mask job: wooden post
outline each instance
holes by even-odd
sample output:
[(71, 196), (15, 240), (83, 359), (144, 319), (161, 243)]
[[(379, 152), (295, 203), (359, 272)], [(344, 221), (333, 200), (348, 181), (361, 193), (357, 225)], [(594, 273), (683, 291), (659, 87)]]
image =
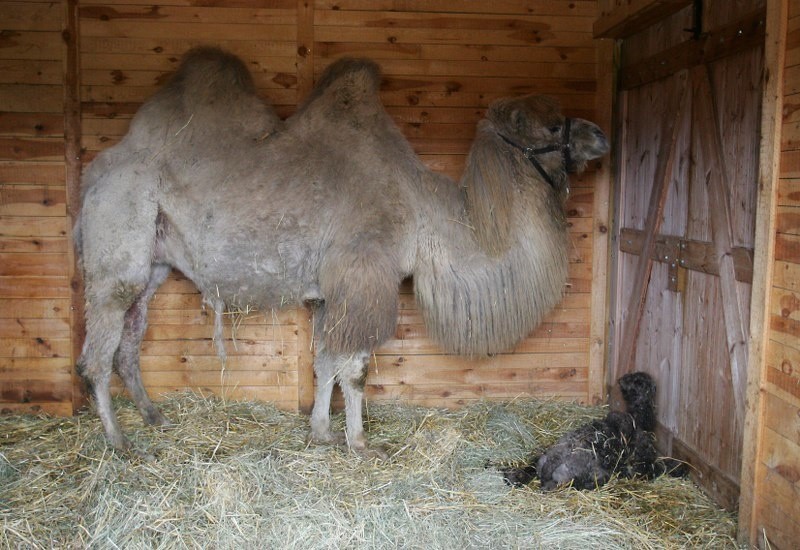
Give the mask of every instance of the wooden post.
[(738, 523), (740, 544), (756, 545), (757, 534), (756, 498), (758, 494), (756, 470), (759, 461), (762, 436), (761, 425), (763, 414), (762, 394), (765, 378), (770, 309), (769, 299), (774, 270), (777, 199), (777, 181), (779, 170), (783, 104), (785, 59), (788, 18), (788, 0), (767, 0), (765, 52), (765, 78), (762, 102), (761, 135), (759, 159), (759, 179), (755, 227), (753, 281), (751, 293), (750, 327), (747, 382), (745, 396), (744, 425)]
[(313, 363), (314, 359), (313, 338), (313, 317), (308, 308), (298, 307), (296, 311), (297, 341), (297, 372), (298, 410), (306, 414), (310, 413), (314, 402), (314, 378)]
[[(314, 4), (312, 0), (297, 0), (297, 89), (296, 104), (300, 105), (308, 96), (313, 88), (314, 80)], [(297, 362), (298, 376), (298, 410), (305, 413), (310, 413), (314, 400), (314, 381), (313, 362), (314, 358), (312, 316), (307, 308), (299, 307), (296, 312), (298, 358)]]
[[(606, 378), (606, 345), (608, 337), (607, 320), (609, 299), (608, 279), (609, 259), (609, 227), (611, 215), (610, 193), (611, 179), (611, 162), (609, 158), (602, 162), (602, 167), (596, 174), (594, 187), (593, 214), (594, 223), (592, 269), (593, 291), (591, 295), (591, 305), (590, 348), (588, 376), (588, 402), (598, 404), (605, 402)], [(598, 79), (598, 92), (596, 100), (596, 122), (608, 132), (612, 131), (613, 84), (616, 75), (607, 68), (614, 67), (615, 40), (603, 40), (598, 43), (596, 58), (599, 70)]]
[(618, 367), (616, 375), (621, 376), (632, 370), (635, 356), (639, 326), (647, 295), (647, 290), (653, 263), (652, 256), (656, 240), (663, 218), (663, 211), (676, 154), (676, 145), (685, 116), (691, 88), (684, 78), (681, 92), (675, 96), (676, 103), (669, 112), (676, 113), (675, 117), (668, 116), (662, 136), (669, 139), (661, 143), (661, 149), (657, 162), (653, 188), (651, 192), (641, 253), (638, 260), (626, 316), (625, 325), (620, 344), (620, 351)]
[[(67, 204), (67, 227), (71, 230), (78, 215), (80, 206), (81, 152), (81, 113), (79, 61), (80, 57), (77, 0), (63, 0), (64, 14), (62, 37), (64, 44), (64, 107), (65, 177)], [(71, 288), (70, 318), (71, 336), (71, 362), (74, 366), (80, 354), (85, 334), (83, 282), (77, 267), (72, 232), (68, 230), (67, 237), (68, 274)], [(86, 387), (74, 368), (72, 372), (72, 405), (73, 413), (87, 404)]]
[(297, 90), (296, 104), (300, 105), (308, 96), (313, 88), (314, 72), (314, 0), (298, 0), (297, 5)]

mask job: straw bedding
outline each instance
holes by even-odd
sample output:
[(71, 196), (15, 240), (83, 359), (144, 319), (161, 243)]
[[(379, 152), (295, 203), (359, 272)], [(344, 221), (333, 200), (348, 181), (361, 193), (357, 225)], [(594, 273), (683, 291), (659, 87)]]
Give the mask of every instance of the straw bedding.
[[(154, 455), (149, 458), (122, 456), (107, 448), (99, 421), (90, 413), (71, 418), (0, 416), (0, 546), (11, 548), (360, 548), (581, 548), (736, 548), (734, 516), (716, 507), (689, 480), (662, 478), (650, 482), (615, 479), (597, 491), (560, 490), (544, 494), (536, 484), (517, 490), (504, 485), (498, 467), (523, 462), (534, 451), (554, 442), (561, 433), (604, 414), (603, 409), (546, 401), (522, 400), (504, 404), (483, 402), (453, 412), (396, 405), (369, 405), (366, 423), (372, 442), (385, 445), (391, 458), (382, 462), (363, 459), (342, 448), (306, 445), (307, 417), (280, 411), (265, 403), (230, 402), (183, 392), (166, 398), (161, 407), (177, 425), (164, 430), (142, 427), (138, 413), (126, 399), (116, 401), (122, 423), (136, 447)], [(343, 417), (333, 417), (342, 429)]]

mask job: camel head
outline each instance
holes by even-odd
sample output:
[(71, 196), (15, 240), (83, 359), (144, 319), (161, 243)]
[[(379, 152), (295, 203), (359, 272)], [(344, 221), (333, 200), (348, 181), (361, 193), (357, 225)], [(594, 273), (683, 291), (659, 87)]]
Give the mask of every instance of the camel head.
[(610, 150), (607, 138), (597, 125), (584, 119), (564, 117), (556, 100), (545, 96), (529, 95), (526, 96), (496, 100), (489, 107), (487, 117), (493, 124), (501, 138), (510, 146), (518, 148), (526, 156), (548, 182), (554, 185), (552, 173), (562, 170), (570, 173), (584, 171), (587, 161), (604, 155)]

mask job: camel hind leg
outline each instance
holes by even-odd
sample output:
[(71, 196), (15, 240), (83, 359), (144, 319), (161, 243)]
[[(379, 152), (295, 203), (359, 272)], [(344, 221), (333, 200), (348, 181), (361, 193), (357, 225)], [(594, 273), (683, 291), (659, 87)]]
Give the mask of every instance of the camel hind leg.
[(145, 291), (152, 276), (157, 239), (158, 204), (148, 198), (147, 188), (156, 185), (158, 179), (137, 171), (136, 157), (123, 162), (113, 157), (114, 166), (101, 164), (88, 170), (84, 178), (85, 192), (76, 234), (80, 240), (79, 247), (84, 274), (86, 334), (81, 355), (76, 366), (88, 384), (109, 443), (118, 450), (130, 449), (130, 444), (122, 432), (111, 404), (110, 385), (115, 356), (125, 331), (127, 313)]
[(139, 360), (141, 345), (147, 325), (147, 315), (149, 303), (170, 272), (170, 266), (163, 264), (154, 264), (150, 273), (150, 277), (144, 290), (137, 297), (125, 314), (124, 325), (119, 345), (114, 358), (114, 366), (145, 422), (151, 425), (170, 425), (169, 421), (152, 402), (145, 388), (142, 380)]
[(81, 355), (76, 366), (79, 373), (85, 380), (94, 399), (96, 410), (102, 424), (109, 443), (118, 450), (126, 450), (130, 448), (130, 443), (121, 430), (111, 403), (110, 385), (113, 359), (119, 345), (125, 322), (125, 314), (133, 299), (142, 290), (136, 290), (130, 300), (120, 300), (121, 296), (114, 292), (104, 296), (95, 296), (87, 300), (86, 315), (86, 334)]
[(114, 448), (126, 451), (132, 446), (120, 428), (111, 403), (110, 385), (113, 368), (116, 367), (146, 421), (153, 423), (166, 423), (165, 419), (152, 403), (143, 387), (138, 362), (139, 347), (146, 325), (147, 303), (165, 277), (162, 267), (152, 270), (142, 268), (138, 277), (119, 277), (112, 280), (87, 277), (86, 334), (81, 355), (76, 366), (79, 373), (85, 380), (94, 399), (97, 413), (102, 422), (107, 439)]

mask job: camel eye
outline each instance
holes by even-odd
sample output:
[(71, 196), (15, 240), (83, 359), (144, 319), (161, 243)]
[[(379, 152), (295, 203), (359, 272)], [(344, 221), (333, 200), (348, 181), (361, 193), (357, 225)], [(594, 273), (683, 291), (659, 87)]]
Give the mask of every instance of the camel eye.
[(551, 126), (551, 127), (547, 129), (549, 130), (551, 134), (555, 134), (559, 132), (561, 130), (561, 126)]

